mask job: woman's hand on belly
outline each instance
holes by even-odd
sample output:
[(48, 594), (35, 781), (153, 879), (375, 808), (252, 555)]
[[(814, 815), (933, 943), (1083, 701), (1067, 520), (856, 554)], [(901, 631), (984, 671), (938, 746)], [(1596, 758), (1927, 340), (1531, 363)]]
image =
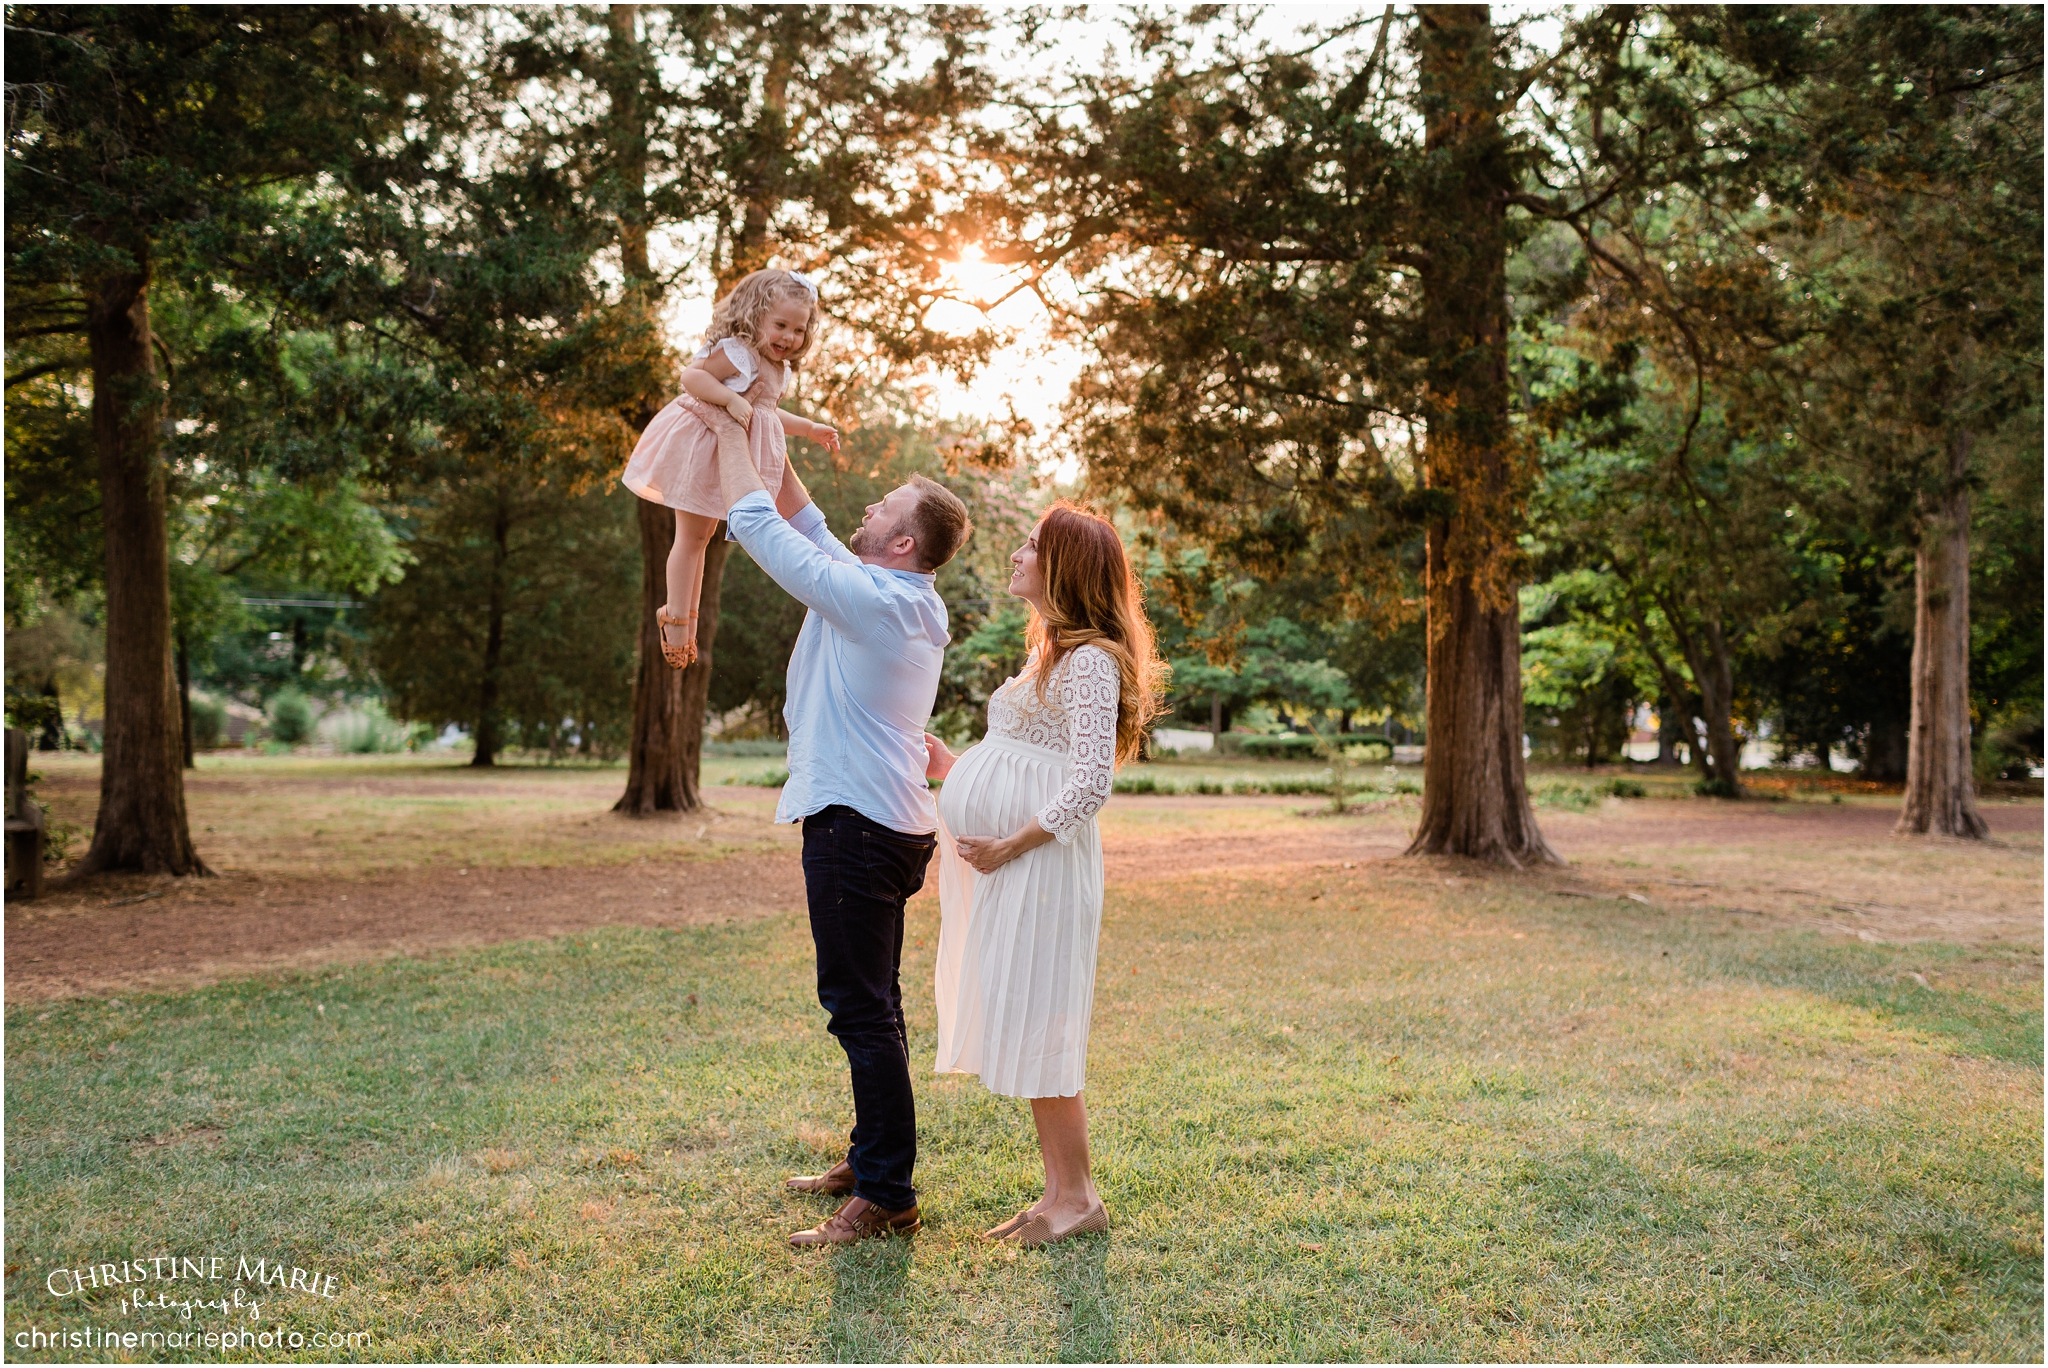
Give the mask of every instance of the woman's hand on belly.
[(991, 874), (1012, 860), (1055, 839), (1052, 833), (1045, 830), (1034, 818), (1009, 837), (957, 837), (955, 843), (962, 857), (981, 874)]

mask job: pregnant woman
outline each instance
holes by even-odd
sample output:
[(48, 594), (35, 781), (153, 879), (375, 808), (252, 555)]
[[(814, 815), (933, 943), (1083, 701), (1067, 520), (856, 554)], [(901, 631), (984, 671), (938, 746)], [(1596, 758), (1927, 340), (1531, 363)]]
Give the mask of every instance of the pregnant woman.
[(1109, 1218), (1092, 1181), (1082, 1092), (1103, 892), (1102, 860), (1095, 815), (1110, 794), (1115, 767), (1135, 757), (1156, 707), (1163, 670), (1122, 543), (1110, 522), (1063, 503), (1052, 507), (1014, 556), (1010, 592), (1031, 605), (1030, 652), (1023, 670), (990, 696), (986, 738), (955, 758), (938, 738), (927, 736), (931, 777), (940, 778), (938, 853), (942, 924), (935, 980), (938, 1014), (937, 1072), (974, 1072), (997, 1094), (1030, 1099), (1047, 1177), (1043, 1198), (987, 1233), (989, 1238), (1036, 1246), (1107, 1228)]

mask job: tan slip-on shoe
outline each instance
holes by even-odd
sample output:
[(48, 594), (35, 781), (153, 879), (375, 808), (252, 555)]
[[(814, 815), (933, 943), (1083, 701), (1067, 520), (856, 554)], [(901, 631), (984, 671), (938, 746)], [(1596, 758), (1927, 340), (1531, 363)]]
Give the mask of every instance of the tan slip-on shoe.
[(814, 1193), (824, 1195), (842, 1195), (851, 1193), (855, 1185), (855, 1177), (848, 1161), (842, 1160), (822, 1174), (810, 1176), (792, 1176), (786, 1179), (785, 1188), (791, 1192)]
[(889, 1211), (857, 1196), (852, 1198), (828, 1219), (813, 1229), (793, 1233), (787, 1239), (792, 1248), (801, 1249), (853, 1244), (863, 1239), (914, 1234), (922, 1227), (917, 1205), (900, 1211)]
[(1005, 1241), (1029, 1247), (1058, 1243), (1084, 1234), (1106, 1232), (1109, 1227), (1106, 1206), (1098, 1200), (1094, 1207), (1071, 1225), (1056, 1230), (1044, 1213), (1034, 1217), (1004, 1236)]
[(985, 1232), (982, 1238), (993, 1241), (1001, 1241), (1033, 1218), (1029, 1207), (1021, 1210), (1010, 1218)]

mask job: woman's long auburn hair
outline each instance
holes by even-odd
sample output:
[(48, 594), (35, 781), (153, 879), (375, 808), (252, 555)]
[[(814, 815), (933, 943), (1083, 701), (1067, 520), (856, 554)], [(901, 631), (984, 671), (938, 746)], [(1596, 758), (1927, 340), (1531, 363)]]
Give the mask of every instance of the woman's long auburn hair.
[(1140, 753), (1146, 728), (1159, 713), (1167, 667), (1157, 654), (1153, 631), (1143, 608), (1142, 590), (1113, 524), (1063, 499), (1048, 510), (1038, 526), (1037, 561), (1043, 587), (1044, 613), (1033, 612), (1027, 640), (1040, 651), (1035, 680), (1040, 700), (1060, 660), (1080, 645), (1094, 645), (1108, 652), (1118, 664), (1120, 676), (1116, 738), (1116, 764), (1126, 764)]

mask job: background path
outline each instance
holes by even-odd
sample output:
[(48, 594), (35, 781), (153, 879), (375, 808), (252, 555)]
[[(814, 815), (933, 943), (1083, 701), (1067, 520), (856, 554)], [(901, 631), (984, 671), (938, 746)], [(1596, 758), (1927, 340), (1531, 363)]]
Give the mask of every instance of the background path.
[[(771, 826), (772, 793), (743, 787), (714, 790), (715, 817), (633, 824), (590, 809), (613, 785), (544, 775), (530, 780), (410, 779), (336, 785), (305, 781), (194, 784), (195, 825), (213, 831), (222, 875), (207, 879), (107, 878), (6, 909), (5, 986), (14, 999), (64, 997), (183, 986), (229, 976), (619, 926), (697, 926), (802, 909), (802, 881), (793, 828)], [(1415, 812), (1411, 797), (1345, 816), (1321, 815), (1310, 797), (1118, 795), (1103, 817), (1106, 874), (1111, 885), (1277, 871), (1351, 868), (1367, 884), (1517, 882), (1565, 898), (1625, 899), (1675, 911), (1749, 916), (1882, 940), (2041, 943), (2041, 803), (1987, 804), (1993, 845), (1899, 841), (1889, 835), (1896, 804), (1869, 800), (1840, 804), (1612, 800), (1593, 812), (1543, 811), (1539, 820), (1568, 867), (1514, 872), (1461, 861), (1400, 859)], [(473, 841), (455, 827), (437, 829), (432, 850), (413, 829), (385, 837), (350, 815), (447, 797), (480, 828)], [(473, 867), (446, 852), (466, 849), (480, 859)], [(396, 850), (412, 865), (379, 867)], [(75, 806), (89, 795), (58, 786)]]

